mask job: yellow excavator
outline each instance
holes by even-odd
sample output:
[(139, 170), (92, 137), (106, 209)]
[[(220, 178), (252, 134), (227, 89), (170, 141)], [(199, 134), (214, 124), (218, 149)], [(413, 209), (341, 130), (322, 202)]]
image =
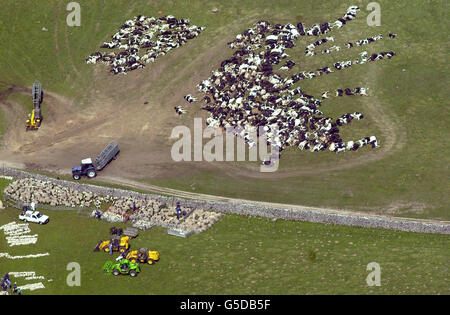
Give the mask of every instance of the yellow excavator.
[(112, 235), (110, 240), (102, 241), (98, 242), (97, 246), (94, 249), (95, 252), (100, 251), (104, 251), (108, 253), (111, 251), (114, 252), (118, 251), (122, 253), (129, 250), (130, 246), (129, 241), (130, 237), (129, 236), (125, 236), (121, 237), (116, 235)]
[(140, 263), (147, 263), (151, 265), (158, 261), (159, 261), (159, 252), (155, 251), (150, 251), (146, 248), (140, 248), (139, 250), (135, 250), (128, 253), (126, 257), (126, 259), (135, 263), (139, 262)]
[(33, 85), (32, 94), (33, 101), (33, 105), (34, 107), (32, 111), (28, 116), (28, 118), (26, 122), (26, 129), (27, 131), (31, 130), (34, 131), (38, 130), (41, 124), (43, 117), (42, 118), (41, 108), (40, 106), (42, 102), (43, 97), (42, 86), (40, 82), (39, 81), (35, 81)]
[(41, 118), (39, 114), (39, 113), (36, 112), (36, 109), (33, 109), (31, 114), (28, 115), (28, 118), (26, 122), (26, 130), (29, 131), (34, 131), (38, 130), (41, 124)]

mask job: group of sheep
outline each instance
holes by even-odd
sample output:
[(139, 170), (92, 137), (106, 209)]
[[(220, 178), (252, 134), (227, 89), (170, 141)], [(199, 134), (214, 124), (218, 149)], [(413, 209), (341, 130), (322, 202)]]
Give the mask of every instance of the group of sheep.
[[(91, 214), (93, 218), (96, 213), (109, 204), (106, 210), (101, 213), (101, 219), (111, 222), (124, 222), (129, 220), (135, 224), (137, 228), (143, 228), (155, 225), (166, 227), (170, 227), (175, 226), (183, 230), (201, 232), (212, 226), (216, 222), (220, 219), (221, 215), (214, 212), (195, 210), (192, 215), (178, 219), (176, 216), (176, 208), (165, 203), (147, 196), (141, 198), (127, 197), (116, 197), (99, 195), (88, 192), (80, 191), (70, 188), (58, 185), (50, 181), (43, 181), (31, 178), (25, 178), (14, 181), (7, 186), (4, 191), (5, 196), (19, 202), (26, 204), (33, 202), (38, 205), (50, 205), (57, 208), (58, 206), (75, 208), (78, 207), (95, 207)], [(18, 241), (14, 235), (9, 235), (13, 241)], [(191, 210), (185, 210), (187, 213)], [(17, 228), (22, 226), (13, 226)], [(29, 241), (33, 241), (30, 237)]]
[(154, 215), (158, 210), (164, 206), (161, 202), (150, 198), (143, 199), (128, 197), (123, 197), (115, 200), (102, 214), (102, 219), (112, 222), (123, 222), (127, 217), (131, 220), (135, 220), (139, 217), (150, 217)]
[(4, 191), (5, 195), (14, 200), (24, 203), (29, 203), (33, 202), (37, 204), (43, 204), (56, 207), (60, 206), (65, 207), (89, 207), (93, 206), (97, 208), (101, 207), (103, 203), (112, 201), (112, 198), (106, 196), (100, 196), (87, 192), (81, 192), (70, 188), (57, 185), (50, 181), (42, 181), (30, 178), (25, 178), (14, 181), (7, 186)]
[[(187, 233), (192, 232), (199, 233), (209, 228), (221, 218), (220, 214), (213, 212), (196, 209), (191, 215), (190, 210), (186, 209), (185, 212), (190, 214), (185, 219), (183, 216), (179, 219), (176, 214), (176, 208), (159, 201), (149, 198), (142, 199), (129, 197), (123, 197), (116, 200), (106, 211), (102, 213), (101, 218), (110, 222), (122, 222), (129, 220), (133, 222), (133, 226), (145, 230), (155, 225), (167, 228), (176, 228)], [(92, 216), (96, 215), (93, 212)]]
[(169, 15), (161, 18), (147, 17), (139, 15), (130, 20), (128, 20), (123, 24), (118, 32), (112, 36), (111, 41), (103, 43), (102, 48), (116, 49), (123, 50), (117, 53), (115, 52), (104, 53), (98, 51), (92, 54), (86, 59), (86, 63), (93, 64), (100, 62), (111, 65), (111, 73), (116, 74), (125, 74), (130, 71), (145, 67), (146, 63), (155, 62), (157, 58), (164, 55), (170, 51), (184, 45), (187, 41), (196, 37), (204, 30), (204, 27), (199, 27), (195, 25), (190, 25), (189, 19), (182, 19), (178, 20), (174, 17)]
[[(316, 24), (307, 29), (301, 22), (296, 27), (291, 24), (283, 25), (279, 24), (273, 25), (266, 21), (259, 21), (251, 28), (238, 35), (235, 40), (228, 45), (235, 50), (233, 57), (222, 62), (220, 68), (212, 72), (212, 76), (197, 85), (198, 91), (207, 94), (203, 99), (206, 104), (203, 108), (211, 114), (206, 121), (209, 126), (216, 128), (222, 128), (244, 139), (251, 147), (256, 144), (252, 133), (257, 128), (259, 136), (265, 135), (268, 143), (280, 153), (286, 146), (296, 146), (302, 150), (321, 151), (328, 148), (335, 152), (342, 152), (341, 147), (348, 148), (339, 135), (338, 122), (345, 121), (324, 116), (318, 108), (322, 105), (322, 101), (306, 93), (299, 87), (294, 89), (293, 85), (304, 79), (310, 79), (334, 72), (330, 67), (320, 68), (316, 71), (302, 72), (283, 77), (274, 72), (274, 67), (290, 56), (285, 52), (295, 46), (295, 41), (301, 36), (317, 36), (328, 33), (334, 28), (339, 28), (355, 17), (359, 7), (351, 6), (344, 17), (333, 23)], [(361, 55), (361, 60), (337, 62), (333, 66), (337, 71), (354, 65), (385, 58), (390, 59), (395, 53), (387, 52), (368, 56), (366, 52)], [(290, 70), (296, 65), (291, 59), (282, 64), (280, 70)], [(378, 145), (375, 137), (369, 137), (369, 142), (374, 148)], [(364, 95), (368, 88), (357, 88), (360, 95)], [(333, 41), (333, 37), (326, 37), (325, 41)], [(183, 114), (180, 110), (176, 108), (178, 113)], [(264, 161), (266, 165), (272, 162)]]
[(189, 216), (178, 219), (174, 207), (170, 207), (162, 209), (147, 220), (143, 220), (141, 216), (137, 216), (137, 220), (134, 226), (140, 229), (140, 224), (147, 224), (160, 226), (171, 229), (175, 229), (183, 232), (187, 234), (190, 233), (200, 233), (212, 227), (222, 216), (221, 214), (209, 211), (198, 209), (194, 210)]

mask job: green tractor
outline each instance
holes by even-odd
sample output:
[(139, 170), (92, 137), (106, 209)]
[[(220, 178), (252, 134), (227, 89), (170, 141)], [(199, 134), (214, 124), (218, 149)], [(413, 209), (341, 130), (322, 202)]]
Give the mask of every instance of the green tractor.
[(116, 276), (123, 274), (126, 275), (130, 275), (131, 277), (135, 277), (140, 272), (140, 268), (138, 264), (126, 259), (122, 259), (119, 263), (114, 264), (110, 261), (108, 261), (104, 264), (103, 269), (107, 274), (111, 273)]

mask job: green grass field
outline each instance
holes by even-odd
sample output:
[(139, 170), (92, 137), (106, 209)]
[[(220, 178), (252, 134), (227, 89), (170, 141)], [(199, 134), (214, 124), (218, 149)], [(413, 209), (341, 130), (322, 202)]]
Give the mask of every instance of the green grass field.
[[(448, 262), (450, 255), (448, 247), (449, 236), (428, 235), (359, 228), (353, 228), (304, 223), (226, 216), (208, 232), (185, 239), (167, 235), (164, 229), (158, 228), (145, 232), (131, 242), (133, 248), (146, 247), (160, 251), (162, 260), (153, 266), (143, 265), (141, 274), (135, 279), (102, 274), (101, 267), (111, 257), (105, 253), (96, 253), (92, 251), (97, 241), (107, 237), (110, 224), (77, 216), (74, 212), (48, 212), (52, 222), (46, 226), (31, 225), (32, 233), (39, 234), (37, 245), (8, 248), (4, 239), (0, 241), (2, 250), (14, 255), (23, 255), (50, 252), (50, 257), (13, 261), (2, 258), (1, 269), (2, 274), (8, 271), (34, 271), (47, 279), (43, 282), (47, 289), (33, 291), (40, 294), (373, 294), (448, 294), (449, 273)], [(368, 274), (365, 267), (372, 261), (378, 262), (382, 269), (381, 287), (368, 287), (365, 280)], [(78, 262), (81, 267), (81, 287), (68, 287), (65, 280), (69, 273), (65, 268), (69, 262)], [(9, 209), (0, 216), (1, 225), (16, 220), (17, 210)], [(19, 278), (18, 284), (28, 283)]]
[[(373, 134), (378, 135), (382, 147), (387, 144), (387, 135), (393, 138), (394, 146), (383, 158), (349, 168), (287, 178), (259, 179), (231, 176), (224, 173), (198, 170), (187, 175), (180, 173), (178, 177), (149, 178), (145, 181), (155, 184), (199, 192), (258, 200), (338, 208), (421, 218), (450, 219), (448, 182), (449, 148), (445, 139), (450, 121), (448, 113), (448, 45), (446, 28), (441, 25), (446, 19), (445, 1), (379, 1), (382, 9), (382, 26), (369, 28), (366, 23), (368, 1), (257, 1), (170, 1), (104, 1), (92, 0), (80, 1), (82, 8), (82, 26), (70, 28), (66, 24), (65, 1), (32, 2), (23, 0), (13, 1), (1, 0), (0, 25), (0, 42), (9, 44), (0, 50), (0, 87), (12, 85), (30, 86), (38, 77), (46, 89), (70, 97), (79, 108), (89, 107), (91, 94), (85, 92), (95, 88), (94, 67), (85, 64), (83, 59), (91, 53), (127, 19), (137, 14), (157, 15), (158, 10), (180, 17), (189, 17), (193, 23), (208, 27), (195, 42), (195, 51), (212, 48), (215, 41), (223, 36), (233, 37), (236, 33), (229, 34), (230, 29), (242, 31), (258, 20), (287, 23), (328, 21), (342, 15), (349, 5), (356, 4), (361, 8), (357, 19), (340, 31), (333, 32), (338, 44), (382, 33), (395, 32), (399, 37), (395, 40), (384, 40), (366, 49), (370, 52), (394, 50), (398, 55), (391, 60), (360, 66), (316, 80), (302, 81), (302, 88), (315, 95), (325, 90), (334, 90), (344, 84), (350, 86), (369, 85), (372, 96), (364, 99), (344, 98), (332, 101), (322, 109), (326, 115), (337, 117), (343, 113), (358, 110), (364, 113), (369, 112), (364, 120), (343, 129), (344, 139), (354, 139)], [(327, 151), (316, 154), (289, 149), (283, 157), (280, 171), (321, 169), (372, 157), (375, 153), (368, 149), (336, 156)], [(167, 94), (172, 89), (182, 87), (189, 75), (176, 75), (191, 56), (182, 53), (173, 64), (153, 82), (155, 89)], [(354, 56), (360, 51), (344, 52), (305, 60), (303, 48), (306, 41), (302, 39), (293, 55), (306, 71)], [(389, 119), (392, 130), (383, 129), (379, 122), (379, 111)], [(5, 121), (0, 111), (0, 134), (5, 131)], [(219, 14), (210, 13), (213, 7), (219, 7)], [(15, 98), (20, 104), (28, 101)]]
[[(6, 252), (14, 256), (49, 252), (50, 256), (32, 259), (12, 260), (0, 257), (0, 275), (6, 272), (35, 271), (37, 276), (44, 276), (43, 284), (47, 288), (34, 291), (24, 291), (24, 294), (258, 294), (449, 294), (449, 236), (410, 233), (285, 221), (227, 215), (208, 231), (185, 239), (167, 235), (163, 228), (155, 228), (141, 233), (139, 237), (131, 241), (132, 248), (146, 247), (160, 252), (162, 258), (155, 266), (144, 265), (137, 278), (104, 274), (101, 269), (104, 263), (112, 257), (107, 254), (92, 251), (98, 241), (107, 238), (111, 224), (79, 216), (74, 211), (58, 212), (46, 211), (52, 221), (46, 226), (30, 224), (32, 234), (39, 234), (36, 245), (8, 247), (2, 231), (0, 237), (0, 252)], [(365, 268), (372, 261), (381, 265), (381, 287), (368, 287), (365, 280), (369, 273)], [(81, 287), (67, 287), (66, 279), (70, 272), (65, 269), (70, 262), (78, 262), (81, 268)], [(13, 221), (17, 221), (18, 210), (9, 208), (0, 212), (0, 226)], [(37, 282), (41, 280), (27, 281), (17, 278), (18, 285)], [(0, 189), (6, 185), (8, 181), (0, 180)]]

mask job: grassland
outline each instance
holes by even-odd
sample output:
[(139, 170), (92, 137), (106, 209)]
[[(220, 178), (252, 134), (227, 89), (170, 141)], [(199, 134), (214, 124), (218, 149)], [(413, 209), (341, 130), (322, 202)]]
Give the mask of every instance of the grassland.
[[(449, 257), (448, 236), (428, 235), (281, 221), (273, 222), (269, 220), (228, 216), (207, 232), (184, 239), (168, 236), (163, 229), (155, 228), (140, 235), (131, 245), (135, 248), (144, 246), (159, 250), (162, 258), (156, 266), (143, 266), (142, 272), (136, 280), (125, 277), (116, 278), (102, 273), (101, 266), (110, 258), (107, 254), (91, 252), (97, 241), (107, 237), (110, 224), (80, 217), (73, 212), (47, 212), (51, 217), (51, 224), (44, 226), (32, 225), (32, 233), (40, 234), (37, 245), (8, 249), (3, 238), (0, 242), (3, 249), (13, 255), (48, 252), (50, 256), (37, 259), (14, 261), (2, 261), (0, 271), (35, 271), (53, 282), (44, 282), (46, 289), (34, 293), (47, 294), (260, 294), (386, 294), (403, 294), (448, 294), (448, 261)], [(374, 260), (382, 266), (382, 287), (368, 288), (365, 281), (367, 275), (365, 266)], [(65, 281), (68, 274), (64, 267), (71, 261), (80, 262), (82, 273), (82, 286), (78, 288), (67, 287)], [(0, 218), (1, 225), (17, 219), (17, 211), (9, 209)]]
[[(34, 245), (8, 247), (4, 236), (0, 235), (0, 252), (7, 252), (12, 255), (23, 255), (49, 252), (50, 256), (33, 259), (9, 260), (1, 257), (0, 274), (13, 271), (35, 271), (38, 276), (44, 276), (45, 289), (23, 292), (27, 294), (262, 294), (448, 294), (450, 252), (448, 246), (449, 236), (398, 232), (374, 229), (356, 228), (255, 218), (227, 215), (208, 231), (185, 239), (167, 235), (165, 230), (157, 227), (142, 233), (131, 242), (133, 248), (146, 247), (160, 251), (162, 259), (154, 266), (142, 265), (142, 272), (134, 279), (124, 276), (116, 277), (102, 273), (101, 268), (111, 257), (105, 253), (94, 253), (93, 248), (98, 241), (107, 238), (111, 224), (79, 216), (73, 211), (46, 211), (52, 221), (46, 226), (30, 224), (32, 234), (38, 234), (38, 242)], [(81, 287), (70, 287), (65, 284), (69, 271), (65, 268), (69, 262), (78, 262), (81, 267)], [(368, 274), (366, 267), (372, 261), (381, 265), (381, 287), (368, 287), (365, 280)], [(0, 226), (17, 220), (18, 210), (8, 208), (0, 212)], [(18, 285), (39, 281), (24, 282), (19, 277)], [(0, 180), (0, 189), (8, 183)]]
[[(158, 10), (180, 17), (189, 17), (195, 24), (208, 27), (206, 31), (195, 41), (196, 51), (213, 48), (215, 39), (236, 34), (227, 34), (228, 26), (239, 24), (239, 29), (244, 30), (257, 20), (266, 19), (272, 22), (295, 23), (301, 20), (307, 24), (334, 19), (342, 14), (349, 5), (358, 4), (362, 9), (357, 20), (336, 34), (337, 44), (343, 45), (346, 41), (359, 39), (381, 33), (394, 32), (398, 34), (397, 40), (386, 40), (366, 49), (370, 52), (393, 50), (398, 54), (394, 59), (359, 67), (323, 78), (302, 83), (302, 88), (315, 96), (325, 90), (333, 90), (343, 86), (369, 86), (372, 96), (366, 99), (337, 99), (322, 108), (325, 114), (335, 118), (346, 112), (360, 111), (367, 114), (366, 119), (343, 129), (344, 138), (348, 140), (374, 134), (378, 136), (382, 149), (391, 135), (395, 145), (382, 158), (348, 168), (308, 174), (312, 170), (321, 170), (337, 164), (352, 164), (355, 159), (369, 159), (376, 154), (368, 149), (337, 156), (328, 152), (313, 154), (290, 149), (283, 157), (280, 171), (305, 170), (305, 174), (284, 178), (250, 178), (229, 175), (221, 170), (204, 172), (201, 168), (187, 175), (182, 172), (175, 177), (147, 178), (146, 182), (181, 189), (211, 194), (267, 201), (330, 207), (421, 218), (450, 219), (448, 182), (449, 150), (445, 139), (450, 121), (448, 113), (448, 48), (446, 28), (441, 25), (446, 19), (445, 1), (379, 1), (382, 9), (382, 26), (372, 28), (365, 23), (368, 12), (364, 9), (370, 1), (257, 1), (163, 1), (99, 1), (87, 0), (82, 2), (82, 27), (69, 28), (65, 21), (65, 1), (48, 2), (12, 1), (1, 0), (0, 25), (3, 30), (0, 35), (1, 43), (8, 43), (8, 49), (0, 49), (0, 79), (5, 84), (29, 86), (37, 78), (44, 83), (44, 88), (74, 99), (78, 107), (89, 107), (91, 94), (85, 92), (96, 88), (93, 67), (85, 65), (84, 59), (126, 19), (136, 14), (157, 15)], [(176, 76), (192, 57), (186, 54), (181, 56), (152, 84), (164, 94), (185, 84), (190, 75)], [(306, 71), (354, 56), (357, 51), (304, 59), (303, 42), (292, 56)], [(379, 122), (383, 115), (389, 119), (392, 129), (385, 129)], [(219, 7), (219, 14), (210, 13), (212, 7)], [(0, 132), (3, 124), (0, 115)]]

